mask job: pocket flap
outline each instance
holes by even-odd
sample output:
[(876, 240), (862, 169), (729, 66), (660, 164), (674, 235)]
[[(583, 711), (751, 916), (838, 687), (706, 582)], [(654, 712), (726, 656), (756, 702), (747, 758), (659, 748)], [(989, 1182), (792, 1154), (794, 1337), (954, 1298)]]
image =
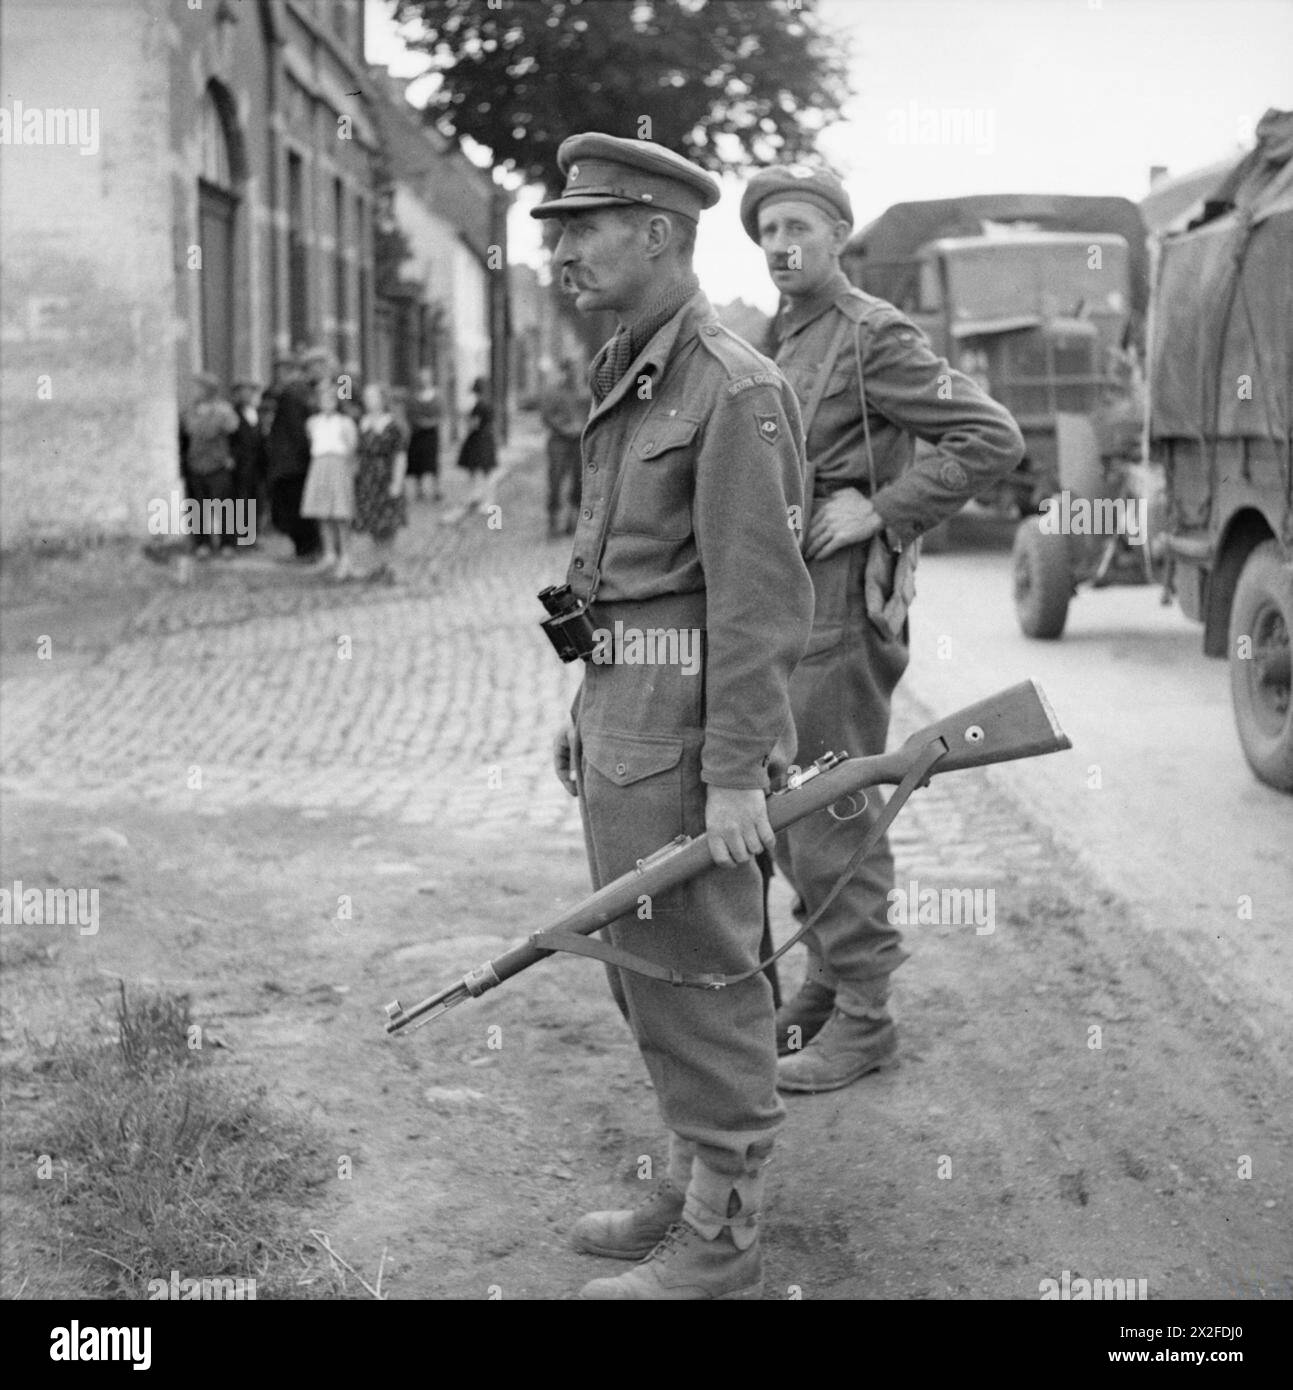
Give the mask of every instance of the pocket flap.
[(645, 423), (637, 441), (637, 452), (644, 458), (654, 457), (669, 450), (687, 445), (694, 439), (699, 427), (698, 421), (664, 418), (657, 421), (650, 420)]
[(583, 733), (582, 747), (584, 757), (607, 779), (623, 787), (676, 766), (682, 756), (683, 742), (682, 737), (666, 737), (648, 738), (643, 736), (591, 731)]

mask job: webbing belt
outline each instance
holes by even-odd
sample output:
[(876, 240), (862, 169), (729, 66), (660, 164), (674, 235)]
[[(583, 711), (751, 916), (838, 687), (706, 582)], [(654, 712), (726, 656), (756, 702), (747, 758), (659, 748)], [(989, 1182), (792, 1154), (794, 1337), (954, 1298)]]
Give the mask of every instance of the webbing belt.
[(926, 781), (932, 768), (949, 751), (940, 737), (926, 745), (899, 784), (879, 817), (850, 859), (828, 894), (798, 931), (768, 958), (749, 970), (735, 974), (688, 974), (647, 960), (601, 940), (566, 931), (554, 930), (536, 933), (529, 940), (539, 948), (592, 958), (642, 976), (681, 987), (715, 990), (743, 982), (770, 967), (813, 928), (840, 893), (853, 872), (880, 840), (913, 791)]

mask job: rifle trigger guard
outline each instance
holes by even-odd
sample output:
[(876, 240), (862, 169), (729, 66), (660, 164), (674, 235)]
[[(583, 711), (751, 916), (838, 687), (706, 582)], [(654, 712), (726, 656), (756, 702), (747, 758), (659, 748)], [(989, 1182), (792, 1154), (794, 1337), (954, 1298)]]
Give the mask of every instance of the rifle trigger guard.
[[(833, 819), (842, 824), (858, 817), (867, 809), (868, 801), (865, 792), (860, 791), (855, 794), (849, 793), (827, 807), (827, 812)], [(846, 814), (835, 809), (845, 801), (855, 808)]]

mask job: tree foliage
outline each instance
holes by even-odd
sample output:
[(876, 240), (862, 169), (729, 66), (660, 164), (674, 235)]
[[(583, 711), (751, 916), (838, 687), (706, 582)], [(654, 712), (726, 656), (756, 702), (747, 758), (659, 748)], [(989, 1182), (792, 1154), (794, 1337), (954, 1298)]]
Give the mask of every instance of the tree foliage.
[(427, 115), (448, 137), (468, 136), (490, 150), (496, 163), (515, 169), (529, 182), (559, 187), (556, 148), (570, 133), (591, 130), (657, 141), (716, 171), (803, 157), (813, 151), (817, 132), (836, 119), (849, 92), (843, 43), (823, 30), (810, 0), (575, 0), (397, 0), (396, 19), (420, 22), (404, 32), (406, 43), (429, 54), (442, 83), (427, 105)]

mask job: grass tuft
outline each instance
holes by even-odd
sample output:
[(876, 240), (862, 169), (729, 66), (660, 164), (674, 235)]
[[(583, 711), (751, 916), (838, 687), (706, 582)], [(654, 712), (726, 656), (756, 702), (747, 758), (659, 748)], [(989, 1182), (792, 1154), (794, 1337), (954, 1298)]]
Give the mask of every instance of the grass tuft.
[[(258, 1297), (297, 1297), (302, 1295), (300, 1224), (291, 1217), (311, 1200), (327, 1175), (320, 1135), (305, 1119), (270, 1104), (264, 1090), (209, 1062), (186, 995), (138, 993), (129, 999), (123, 984), (116, 1010), (117, 1036), (115, 1044), (61, 1043), (50, 1073), (57, 1091), (50, 1127), (42, 1127), (41, 1143), (63, 1180), (35, 1184), (53, 1207), (61, 1238), (86, 1255), (100, 1285), (86, 1293), (146, 1299), (150, 1279), (168, 1279), (172, 1270), (187, 1279), (256, 1278)], [(330, 1281), (314, 1281), (307, 1297), (336, 1295)]]

